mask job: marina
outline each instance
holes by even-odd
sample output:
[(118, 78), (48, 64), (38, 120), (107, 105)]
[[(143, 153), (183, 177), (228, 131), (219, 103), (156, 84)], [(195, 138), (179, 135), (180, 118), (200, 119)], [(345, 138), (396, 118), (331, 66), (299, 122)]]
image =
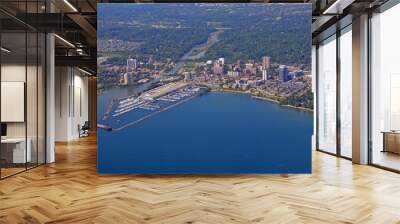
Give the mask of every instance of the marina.
[(108, 105), (107, 110), (103, 117), (102, 124), (97, 126), (108, 131), (115, 131), (120, 130), (126, 127), (131, 126), (151, 117), (161, 112), (172, 108), (205, 92), (206, 88), (199, 87), (191, 83), (183, 82), (176, 82), (163, 85), (149, 90), (138, 96), (130, 96), (111, 100), (110, 104)]

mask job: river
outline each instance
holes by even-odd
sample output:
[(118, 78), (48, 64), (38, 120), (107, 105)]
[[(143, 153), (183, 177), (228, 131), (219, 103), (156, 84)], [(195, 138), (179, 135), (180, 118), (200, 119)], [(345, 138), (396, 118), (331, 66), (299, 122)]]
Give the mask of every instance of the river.
[(195, 46), (181, 57), (174, 68), (169, 72), (169, 75), (174, 75), (183, 67), (184, 63), (188, 60), (194, 60), (202, 58), (205, 54), (209, 47), (210, 47), (214, 44), (219, 41), (218, 36), (224, 31), (222, 30), (217, 30), (217, 31), (210, 33), (210, 34), (206, 42)]

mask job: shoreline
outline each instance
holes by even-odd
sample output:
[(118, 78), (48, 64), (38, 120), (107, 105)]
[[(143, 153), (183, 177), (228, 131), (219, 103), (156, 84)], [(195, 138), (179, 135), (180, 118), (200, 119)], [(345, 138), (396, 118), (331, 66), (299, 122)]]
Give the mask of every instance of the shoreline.
[[(248, 95), (252, 98), (256, 99), (269, 101), (278, 104), (279, 106), (286, 107), (287, 107), (304, 111), (313, 113), (315, 111), (312, 109), (290, 105), (286, 104), (287, 105), (280, 104), (279, 101), (271, 98), (253, 95), (251, 92), (247, 92), (239, 90), (223, 89), (215, 89), (211, 88), (210, 92), (221, 92), (236, 93), (241, 94)], [(116, 88), (114, 87), (107, 90), (114, 89), (122, 89), (126, 86), (120, 86), (116, 87)], [(102, 95), (103, 94), (98, 94), (98, 96)]]
[(221, 89), (219, 90), (213, 89), (210, 91), (217, 92), (226, 92), (237, 93), (242, 94), (249, 95), (253, 98), (261, 100), (264, 100), (276, 103), (280, 106), (285, 107), (287, 107), (295, 109), (302, 110), (308, 112), (314, 112), (313, 109), (306, 108), (302, 107), (299, 107), (291, 105), (285, 104), (287, 105), (280, 104), (278, 100), (272, 99), (267, 97), (263, 97), (252, 95), (251, 93), (238, 90)]

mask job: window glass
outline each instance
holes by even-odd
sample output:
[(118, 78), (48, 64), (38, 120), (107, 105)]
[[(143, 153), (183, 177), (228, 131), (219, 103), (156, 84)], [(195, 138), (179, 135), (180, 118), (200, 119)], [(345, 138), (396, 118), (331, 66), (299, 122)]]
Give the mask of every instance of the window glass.
[(31, 156), (30, 143), (26, 141), (26, 133), (25, 102), (26, 80), (27, 69), (26, 64), (26, 32), (2, 32), (1, 35), (1, 95), (1, 106), (0, 104), (2, 133), (0, 151), (1, 149), (1, 177), (5, 177), (25, 170), (27, 160), (29, 163)]
[(400, 70), (398, 56), (400, 49), (400, 32), (398, 32), (398, 21), (400, 21), (400, 3), (384, 12), (373, 16), (371, 20), (372, 45), (371, 54), (372, 63), (371, 84), (371, 117), (372, 163), (393, 169), (400, 170), (400, 90)]
[(336, 153), (336, 36), (333, 36), (319, 46), (318, 51), (318, 113), (319, 117), (318, 124), (318, 149), (332, 153)]
[(352, 157), (352, 37), (351, 26), (342, 31), (340, 38), (340, 103), (340, 127), (341, 127), (340, 131), (341, 155), (350, 158)]

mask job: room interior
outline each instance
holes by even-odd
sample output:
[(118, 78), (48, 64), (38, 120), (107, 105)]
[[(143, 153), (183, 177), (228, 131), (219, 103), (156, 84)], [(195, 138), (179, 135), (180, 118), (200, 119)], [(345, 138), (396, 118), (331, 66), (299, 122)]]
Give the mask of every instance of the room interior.
[[(97, 95), (96, 68), (96, 3), (121, 2), (110, 0), (72, 0), (48, 1), (5, 0), (0, 2), (0, 72), (1, 90), (0, 201), (0, 222), (10, 223), (27, 222), (65, 222), (76, 223), (94, 220), (103, 223), (130, 221), (140, 223), (248, 223), (264, 222), (301, 223), (398, 223), (400, 204), (400, 184), (399, 180), (400, 166), (400, 80), (398, 58), (400, 34), (396, 26), (400, 18), (400, 4), (395, 0), (366, 1), (322, 0), (293, 0), (297, 3), (311, 3), (313, 8), (312, 28), (313, 32), (314, 90), (315, 106), (313, 148), (313, 174), (307, 175), (190, 176), (100, 175), (96, 173), (96, 99)], [(368, 74), (368, 80), (356, 75), (361, 66), (353, 62), (360, 59), (360, 26), (360, 17), (365, 18), (364, 25), (369, 28), (370, 42), (364, 46), (370, 60), (362, 74)], [(90, 125), (89, 137), (80, 138), (80, 130), (87, 120)], [(367, 115), (362, 125), (354, 114), (361, 111)], [(365, 148), (365, 161), (360, 162), (360, 152), (352, 148)], [(363, 137), (352, 135), (360, 127), (364, 128)], [(360, 91), (369, 99), (359, 104)], [(83, 55), (78, 54), (77, 49), (82, 49)], [(27, 12), (32, 12), (29, 22)], [(266, 2), (288, 2), (271, 0)]]
[(398, 170), (400, 169), (400, 105), (399, 96), (400, 98), (400, 71), (397, 64), (396, 55), (400, 48), (398, 41), (400, 34), (393, 27), (397, 25), (394, 23), (400, 19), (400, 5), (397, 5), (383, 13), (375, 15), (372, 19), (371, 23), (372, 35), (371, 51), (373, 52), (372, 57), (372, 79), (371, 94), (372, 102), (371, 106), (372, 136), (372, 163)]

